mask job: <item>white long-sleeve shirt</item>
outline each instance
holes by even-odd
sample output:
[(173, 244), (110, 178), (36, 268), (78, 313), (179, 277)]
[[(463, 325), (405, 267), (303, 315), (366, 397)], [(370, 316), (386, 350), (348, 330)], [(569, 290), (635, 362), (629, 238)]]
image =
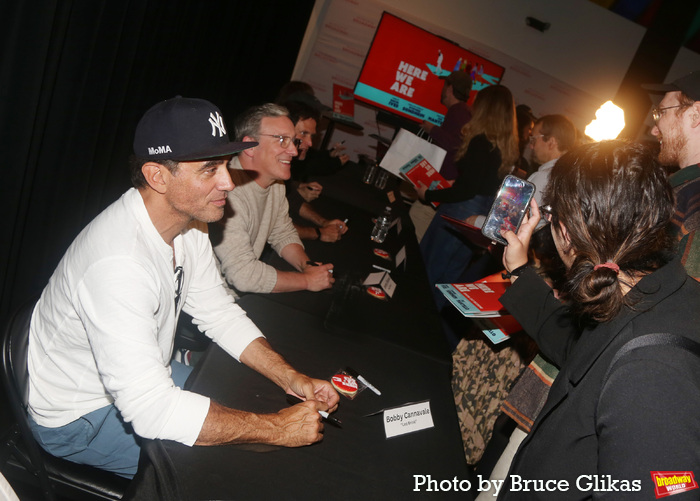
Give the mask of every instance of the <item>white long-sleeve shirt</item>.
[(209, 409), (209, 398), (176, 387), (171, 378), (170, 364), (176, 327), (180, 308), (192, 316), (199, 328), (237, 359), (250, 342), (263, 335), (227, 293), (215, 264), (205, 224), (194, 223), (174, 240), (175, 264), (184, 270), (179, 307), (175, 308), (176, 282), (173, 263), (173, 249), (161, 237), (151, 221), (140, 193), (132, 188), (93, 220), (78, 236), (66, 252), (44, 291), (33, 313), (30, 331), (28, 364), (30, 380), (29, 411), (33, 419), (42, 426), (57, 427), (67, 424), (90, 412), (114, 402), (125, 421), (130, 422), (137, 434), (143, 437), (175, 440), (191, 446), (196, 441)]

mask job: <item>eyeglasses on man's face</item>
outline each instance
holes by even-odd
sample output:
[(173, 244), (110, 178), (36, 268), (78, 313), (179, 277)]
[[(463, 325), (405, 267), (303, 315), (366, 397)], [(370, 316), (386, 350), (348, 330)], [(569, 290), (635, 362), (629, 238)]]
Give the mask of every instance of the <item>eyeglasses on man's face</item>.
[(288, 147), (294, 142), (295, 138), (291, 136), (282, 135), (268, 134), (262, 134), (261, 132), (260, 136), (264, 136), (271, 137), (278, 139), (279, 143), (282, 148), (286, 148)]
[(654, 107), (652, 110), (652, 116), (655, 123), (659, 123), (658, 122), (664, 114), (665, 114), (666, 110), (683, 107), (686, 105), (679, 104), (679, 105), (670, 106), (666, 107), (658, 108), (660, 107)]
[(537, 138), (542, 137), (544, 137), (544, 134), (537, 134), (535, 135), (531, 135), (529, 139), (529, 143), (532, 145), (534, 145), (537, 140)]

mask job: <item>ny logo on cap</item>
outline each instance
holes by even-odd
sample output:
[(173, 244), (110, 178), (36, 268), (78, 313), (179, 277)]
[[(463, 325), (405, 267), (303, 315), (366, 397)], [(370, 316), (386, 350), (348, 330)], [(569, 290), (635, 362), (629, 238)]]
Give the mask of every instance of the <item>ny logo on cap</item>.
[(219, 137), (222, 137), (226, 134), (226, 130), (224, 125), (223, 118), (217, 111), (216, 114), (210, 113), (209, 123), (212, 125), (212, 136), (216, 136), (216, 130), (218, 129), (219, 133)]

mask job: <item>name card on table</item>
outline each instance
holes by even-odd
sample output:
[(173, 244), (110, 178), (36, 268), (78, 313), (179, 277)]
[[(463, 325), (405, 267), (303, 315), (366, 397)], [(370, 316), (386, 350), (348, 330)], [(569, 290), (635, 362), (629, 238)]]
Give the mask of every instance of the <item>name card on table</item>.
[(403, 246), (396, 255), (395, 262), (395, 267), (398, 268), (401, 263), (405, 261), (406, 257), (406, 250), (405, 246)]
[(390, 409), (385, 409), (383, 413), (383, 419), (385, 428), (386, 438), (391, 438), (400, 435), (434, 427), (430, 406), (430, 400), (424, 401)]
[(388, 272), (384, 271), (379, 272), (370, 273), (363, 283), (363, 285), (368, 286), (376, 286), (381, 288), (385, 292), (387, 296), (392, 297), (394, 292), (396, 288), (396, 284), (391, 278)]

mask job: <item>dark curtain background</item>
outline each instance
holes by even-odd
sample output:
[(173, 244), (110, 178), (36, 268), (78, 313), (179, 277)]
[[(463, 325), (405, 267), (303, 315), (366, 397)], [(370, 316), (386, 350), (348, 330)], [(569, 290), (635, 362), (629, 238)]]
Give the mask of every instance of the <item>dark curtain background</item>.
[(205, 98), (219, 105), (230, 128), (234, 117), (248, 106), (273, 100), (279, 88), (290, 79), (299, 47), (314, 4), (313, 0), (245, 2), (234, 0), (0, 0), (0, 142), (2, 222), (0, 252), (0, 319), (4, 325), (8, 313), (28, 298), (41, 291), (68, 245), (86, 224), (130, 186), (127, 165), (134, 128), (142, 113), (156, 102), (177, 95)]

